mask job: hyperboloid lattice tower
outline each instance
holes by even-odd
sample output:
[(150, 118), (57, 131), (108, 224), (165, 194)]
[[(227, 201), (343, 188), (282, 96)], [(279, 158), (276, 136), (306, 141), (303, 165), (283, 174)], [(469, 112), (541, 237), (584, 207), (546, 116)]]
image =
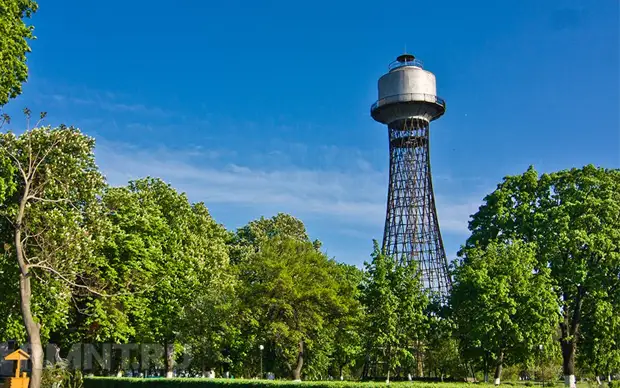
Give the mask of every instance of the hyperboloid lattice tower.
[(429, 153), (429, 123), (445, 114), (445, 101), (437, 96), (435, 74), (423, 69), (422, 63), (412, 55), (405, 54), (398, 57), (389, 67), (389, 72), (381, 77), (378, 82), (378, 100), (371, 107), (371, 115), (377, 121), (387, 125), (389, 138), (390, 170), (387, 205), (383, 243), (383, 250), (404, 266), (415, 261), (421, 273), (424, 287), (446, 297), (451, 283), (448, 273), (447, 261), (440, 232), (433, 191)]

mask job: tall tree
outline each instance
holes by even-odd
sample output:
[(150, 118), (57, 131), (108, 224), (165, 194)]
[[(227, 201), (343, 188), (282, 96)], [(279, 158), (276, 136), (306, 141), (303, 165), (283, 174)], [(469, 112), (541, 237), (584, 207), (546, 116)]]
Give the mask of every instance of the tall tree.
[(24, 19), (31, 17), (38, 7), (36, 2), (32, 0), (0, 0), (0, 107), (6, 104), (9, 100), (21, 94), (22, 88), (22, 83), (27, 80), (28, 72), (28, 68), (26, 62), (26, 54), (31, 51), (27, 41), (34, 38), (33, 33), (33, 27), (25, 24)]
[(486, 247), (492, 240), (535, 242), (539, 269), (549, 267), (555, 283), (554, 289), (561, 300), (560, 306), (562, 315), (560, 322), (563, 369), (567, 385), (575, 387), (575, 360), (584, 312), (594, 310), (588, 307), (609, 299), (620, 287), (620, 170), (603, 169), (589, 165), (579, 169), (566, 170), (540, 176), (531, 166), (523, 175), (506, 177), (496, 190), (485, 198), (485, 202), (471, 219), (469, 227), (472, 233), (465, 247)]
[(527, 361), (535, 347), (542, 343), (548, 348), (552, 341), (552, 336), (558, 321), (558, 302), (552, 286), (549, 268), (536, 269), (537, 261), (532, 247), (518, 241), (513, 243), (490, 243), (485, 249), (473, 248), (464, 251), (462, 260), (456, 267), (451, 295), (451, 304), (459, 338), (465, 348), (479, 348), (490, 353), (495, 365), (495, 386), (500, 384), (502, 368), (508, 358), (514, 363)]
[(100, 286), (89, 277), (97, 271), (92, 264), (93, 248), (96, 244), (96, 231), (99, 215), (96, 197), (104, 187), (104, 181), (95, 164), (93, 151), (94, 141), (75, 128), (62, 126), (58, 128), (43, 127), (32, 129), (18, 136), (11, 132), (0, 134), (0, 158), (11, 161), (15, 190), (3, 203), (0, 210), (2, 216), (0, 228), (6, 238), (4, 242), (5, 256), (10, 256), (18, 278), (21, 312), (32, 354), (31, 388), (40, 387), (43, 364), (43, 352), (41, 331), (48, 323), (42, 315), (37, 293), (53, 290), (55, 296), (52, 300), (66, 300), (71, 293), (70, 288), (94, 291)]
[(361, 299), (364, 306), (366, 329), (366, 341), (367, 351), (385, 362), (387, 366), (387, 381), (389, 382), (391, 372), (413, 356), (411, 349), (420, 341), (428, 323), (424, 312), (428, 304), (428, 295), (422, 290), (420, 274), (415, 265), (400, 266), (391, 258), (382, 253), (375, 240), (371, 263), (366, 263), (365, 275), (361, 286)]
[[(117, 300), (123, 308), (119, 309), (119, 304), (99, 299), (93, 301), (90, 306), (93, 310), (87, 319), (88, 327), (95, 325), (109, 339), (133, 337), (140, 341), (153, 341), (165, 346), (167, 376), (172, 377), (175, 357), (175, 344), (185, 328), (183, 323), (187, 321), (187, 310), (198, 298), (200, 292), (210, 288), (215, 294), (228, 279), (225, 272), (228, 264), (227, 231), (213, 220), (203, 203), (191, 205), (186, 196), (159, 179), (146, 178), (130, 182), (127, 187), (112, 188), (106, 191), (103, 200), (114, 228), (112, 235), (104, 249), (107, 261), (106, 272), (119, 289), (131, 290), (133, 294), (120, 296)], [(119, 325), (119, 317), (124, 317), (120, 321), (128, 324)], [(116, 317), (113, 322), (107, 317)]]
[(239, 266), (239, 274), (242, 285), (239, 293), (245, 312), (244, 329), (248, 337), (265, 343), (265, 350), (281, 361), (282, 372), (288, 371), (295, 380), (300, 380), (304, 364), (307, 360), (306, 354), (320, 350), (323, 330), (327, 330), (334, 318), (342, 313), (343, 307), (339, 298), (336, 277), (337, 266), (309, 242), (282, 236), (275, 236), (262, 243), (259, 251), (248, 256)]
[(344, 369), (355, 366), (362, 352), (363, 311), (360, 302), (360, 293), (359, 286), (363, 278), (363, 272), (355, 266), (343, 264), (338, 264), (339, 270), (337, 273), (337, 281), (340, 286), (339, 294), (343, 300), (344, 311), (334, 322), (335, 328), (335, 332), (333, 340), (334, 346), (332, 357), (336, 365), (341, 380), (344, 380)]

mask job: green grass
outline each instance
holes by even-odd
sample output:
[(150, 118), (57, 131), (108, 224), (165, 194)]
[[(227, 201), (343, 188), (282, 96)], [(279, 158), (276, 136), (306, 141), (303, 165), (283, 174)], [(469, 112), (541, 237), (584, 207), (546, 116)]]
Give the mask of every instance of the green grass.
[[(138, 388), (143, 387), (166, 388), (231, 388), (254, 387), (295, 388), (303, 387), (322, 388), (349, 388), (358, 387), (365, 388), (380, 387), (385, 388), (386, 384), (382, 382), (305, 381), (300, 383), (296, 383), (292, 381), (280, 380), (271, 381), (267, 380), (221, 379), (187, 378), (166, 379), (162, 378), (121, 378), (91, 377), (84, 379), (84, 388)], [(391, 382), (389, 386), (395, 385), (399, 388), (493, 388), (493, 383), (482, 383), (448, 382), (444, 383), (422, 382)], [(529, 386), (541, 388), (540, 382), (532, 382), (531, 385), (523, 381), (513, 382), (502, 382), (502, 386), (508, 388), (512, 386), (522, 388)], [(563, 383), (558, 381), (551, 384), (547, 381), (544, 387), (553, 387), (558, 388), (563, 387)], [(577, 382), (578, 388), (592, 388), (597, 384)], [(620, 385), (612, 385), (611, 388), (620, 388)]]
[[(152, 378), (94, 378), (85, 378), (84, 388), (127, 388), (150, 387), (173, 388), (220, 388), (255, 387), (299, 388), (300, 387), (327, 388), (341, 388), (364, 387), (368, 388), (377, 387), (386, 387), (385, 382), (352, 382), (330, 381), (306, 381), (298, 383), (292, 381), (278, 380), (273, 381), (263, 380), (219, 379), (183, 378), (174, 379)], [(415, 382), (392, 382), (389, 386), (396, 385), (400, 388), (458, 388), (473, 387), (475, 384), (459, 383), (437, 383)]]

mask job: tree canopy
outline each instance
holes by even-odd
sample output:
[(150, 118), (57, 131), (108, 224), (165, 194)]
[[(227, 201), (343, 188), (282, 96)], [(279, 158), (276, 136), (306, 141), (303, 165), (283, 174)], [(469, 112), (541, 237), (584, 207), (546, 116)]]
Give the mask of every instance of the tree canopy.
[(0, 106), (4, 105), (11, 99), (21, 94), (22, 88), (22, 83), (28, 78), (28, 68), (26, 62), (26, 54), (31, 51), (27, 40), (34, 39), (33, 31), (33, 27), (26, 24), (23, 19), (30, 18), (37, 10), (38, 6), (36, 2), (32, 0), (2, 0), (0, 3)]
[(99, 289), (97, 274), (95, 248), (103, 236), (99, 231), (98, 195), (104, 187), (104, 180), (95, 164), (93, 152), (94, 140), (82, 134), (77, 128), (61, 126), (57, 128), (46, 127), (36, 128), (17, 136), (11, 132), (0, 134), (0, 158), (11, 164), (10, 175), (4, 174), (6, 180), (10, 181), (8, 194), (0, 206), (0, 229), (2, 233), (4, 250), (3, 267), (7, 267), (7, 271), (1, 273), (8, 287), (14, 290), (5, 301), (14, 310), (19, 305), (25, 330), (16, 330), (19, 326), (15, 321), (17, 314), (11, 316), (2, 334), (23, 340), (26, 333), (31, 347), (33, 368), (32, 379), (35, 388), (40, 383), (43, 364), (43, 342), (52, 330), (68, 325), (68, 311), (73, 293), (94, 292)]
[[(323, 252), (319, 240), (311, 240), (302, 221), (284, 213), (259, 218), (232, 232), (215, 221), (204, 203), (194, 202), (159, 178), (139, 178), (119, 187), (108, 186), (94, 161), (94, 140), (72, 127), (38, 127), (18, 135), (8, 132), (0, 134), (0, 302), (6, 319), (0, 320), (0, 338), (30, 344), (33, 354), (33, 388), (43, 369), (43, 347), (51, 342), (60, 348), (60, 355), (69, 357), (75, 345), (86, 343), (104, 353), (106, 343), (133, 345), (129, 354), (114, 353), (110, 362), (88, 367), (90, 372), (101, 374), (135, 372), (170, 376), (183, 373), (265, 377), (269, 373), (293, 379), (447, 377), (477, 376), (486, 360), (495, 366), (498, 380), (503, 366), (531, 379), (536, 361), (550, 363), (563, 353), (565, 374), (575, 374), (575, 360), (583, 375), (611, 375), (620, 368), (619, 322), (616, 313), (620, 307), (620, 218), (619, 171), (588, 167), (540, 175), (532, 169), (516, 177), (506, 177), (470, 221), (471, 234), (453, 267), (454, 284), (449, 300), (437, 300), (423, 288), (415, 262), (405, 267), (384, 254), (375, 242), (371, 260), (362, 269), (336, 261)], [(158, 353), (144, 355), (137, 344), (158, 345)], [(144, 357), (157, 361), (145, 366)]]
[(500, 243), (492, 242), (484, 248), (470, 248), (464, 251), (462, 261), (457, 265), (454, 275), (454, 282), (450, 300), (458, 335), (465, 355), (491, 357), (495, 366), (495, 385), (499, 384), (503, 365), (509, 358), (511, 363), (521, 363), (529, 361), (537, 352), (532, 352), (540, 345), (549, 350), (553, 345), (554, 326), (558, 323), (558, 301), (553, 289), (549, 268), (544, 267), (537, 269), (537, 262), (532, 245), (517, 241), (512, 243)]
[(392, 372), (406, 361), (416, 358), (412, 350), (420, 346), (425, 333), (427, 322), (425, 311), (428, 305), (428, 295), (422, 290), (420, 274), (415, 265), (403, 266), (398, 265), (394, 259), (383, 254), (375, 240), (372, 261), (366, 264), (365, 276), (361, 284), (362, 296), (365, 313), (365, 328), (367, 335), (366, 349), (376, 360), (385, 362), (388, 382)]
[[(466, 244), (465, 250), (477, 247), (485, 248), (495, 240), (507, 243), (518, 240), (535, 244), (538, 270), (549, 268), (554, 284), (554, 289), (560, 301), (558, 308), (562, 314), (560, 325), (564, 373), (574, 386), (575, 360), (579, 340), (582, 336), (582, 325), (584, 311), (594, 311), (596, 305), (612, 303), (615, 309), (619, 309), (617, 295), (620, 285), (620, 171), (590, 166), (540, 175), (532, 168), (521, 175), (506, 177), (496, 190), (485, 198), (484, 203), (470, 221), (471, 235)], [(583, 329), (592, 328), (597, 325), (589, 325)]]

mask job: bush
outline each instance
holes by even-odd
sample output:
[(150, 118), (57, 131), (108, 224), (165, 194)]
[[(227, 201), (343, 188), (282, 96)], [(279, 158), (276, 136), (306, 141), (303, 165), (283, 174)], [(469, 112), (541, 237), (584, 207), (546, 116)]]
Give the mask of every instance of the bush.
[(620, 388), (620, 380), (614, 380), (610, 382), (609, 383), (609, 388)]
[(54, 364), (48, 363), (43, 371), (41, 386), (43, 388), (83, 388), (83, 380), (82, 373), (78, 370), (74, 370), (70, 369), (66, 361), (61, 361)]

